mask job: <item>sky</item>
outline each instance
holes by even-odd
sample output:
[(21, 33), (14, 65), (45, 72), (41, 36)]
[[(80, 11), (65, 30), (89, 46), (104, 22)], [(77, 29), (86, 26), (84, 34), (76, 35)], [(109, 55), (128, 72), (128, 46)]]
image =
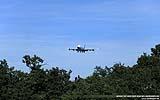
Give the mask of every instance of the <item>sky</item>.
[[(113, 64), (121, 62), (126, 65), (130, 65), (136, 64), (137, 58), (144, 52), (150, 53), (150, 48), (154, 47), (155, 45), (160, 43), (160, 0), (1, 0), (0, 3), (0, 59), (7, 59), (10, 66), (14, 66), (16, 69), (21, 70), (26, 72), (30, 71), (22, 62), (22, 57), (27, 54), (32, 55), (36, 54), (44, 59), (46, 64), (43, 68), (50, 69), (53, 67), (59, 67), (68, 70), (72, 70), (71, 76), (74, 77), (78, 75), (85, 77), (91, 75), (94, 70), (95, 66), (107, 66), (111, 67)], [(74, 52), (68, 50), (68, 48), (75, 48), (78, 44), (85, 45), (89, 48), (95, 48), (95, 52), (89, 52), (85, 54), (81, 54)]]

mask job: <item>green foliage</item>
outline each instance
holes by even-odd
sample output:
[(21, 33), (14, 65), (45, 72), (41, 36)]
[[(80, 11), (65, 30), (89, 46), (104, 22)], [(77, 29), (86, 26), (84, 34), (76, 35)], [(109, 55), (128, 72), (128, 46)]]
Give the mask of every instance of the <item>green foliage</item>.
[[(137, 62), (134, 66), (130, 67), (120, 63), (115, 64), (111, 67), (104, 67), (99, 66), (95, 67), (94, 71), (92, 75), (85, 78), (81, 78), (80, 76), (76, 77), (74, 81), (70, 79), (71, 70), (69, 71), (64, 70), (57, 67), (50, 69), (46, 69), (46, 70), (42, 68), (44, 62), (43, 59), (35, 55), (32, 57), (29, 55), (25, 55), (22, 60), (25, 65), (31, 69), (31, 71), (27, 73), (20, 71), (14, 69), (14, 67), (10, 67), (5, 59), (0, 61), (0, 100), (110, 100), (111, 98), (115, 100), (121, 100), (120, 98), (114, 98), (110, 96), (119, 95), (160, 95), (160, 45), (156, 45), (155, 48), (151, 48), (151, 55), (145, 53), (138, 58)], [(124, 99), (124, 97), (122, 100), (128, 100), (128, 98)]]
[(33, 70), (40, 69), (42, 65), (43, 61), (44, 63), (43, 59), (42, 59), (39, 57), (35, 55), (32, 57), (29, 56), (31, 55), (25, 55), (23, 58), (22, 62), (26, 64), (26, 66), (32, 69)]

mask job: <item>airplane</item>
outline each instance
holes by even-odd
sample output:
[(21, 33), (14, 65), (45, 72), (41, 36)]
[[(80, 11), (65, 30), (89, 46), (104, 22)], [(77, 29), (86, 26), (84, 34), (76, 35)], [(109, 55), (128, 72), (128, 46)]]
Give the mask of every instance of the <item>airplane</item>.
[(79, 53), (84, 53), (88, 51), (95, 51), (95, 49), (86, 49), (84, 44), (84, 47), (82, 47), (79, 45), (76, 47), (78, 48), (72, 49), (69, 48), (69, 50), (77, 51)]

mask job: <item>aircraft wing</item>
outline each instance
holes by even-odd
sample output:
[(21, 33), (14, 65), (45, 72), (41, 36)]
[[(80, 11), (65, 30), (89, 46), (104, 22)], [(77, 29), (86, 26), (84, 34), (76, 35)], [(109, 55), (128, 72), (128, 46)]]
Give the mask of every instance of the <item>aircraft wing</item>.
[(93, 49), (85, 49), (85, 51), (96, 51)]
[(70, 49), (69, 47), (69, 50), (77, 51), (77, 49)]

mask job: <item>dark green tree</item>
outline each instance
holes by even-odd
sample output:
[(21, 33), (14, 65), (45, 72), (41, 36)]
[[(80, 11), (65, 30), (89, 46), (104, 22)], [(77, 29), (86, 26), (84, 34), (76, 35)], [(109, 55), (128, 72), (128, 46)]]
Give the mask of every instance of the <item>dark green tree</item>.
[[(115, 64), (111, 67), (105, 67), (97, 66), (94, 70), (93, 74), (85, 78), (81, 78), (79, 74), (72, 82), (70, 78), (71, 71), (67, 71), (63, 69), (56, 67), (51, 68), (53, 69), (43, 69), (44, 61), (43, 59), (35, 55), (33, 56), (25, 55), (22, 60), (25, 65), (31, 69), (31, 71), (27, 73), (17, 70), (9, 66), (6, 60), (0, 60), (0, 100), (108, 100), (112, 99), (112, 98), (106, 98), (105, 95), (122, 95), (120, 94), (129, 95), (160, 95), (160, 52), (160, 44), (155, 46), (155, 48), (151, 48), (151, 54), (144, 53), (138, 58), (137, 63), (131, 67), (125, 65), (120, 63)], [(122, 98), (113, 98), (113, 99), (118, 100), (131, 100), (127, 98), (126, 99)]]
[(22, 62), (26, 64), (26, 66), (32, 69), (33, 70), (40, 69), (42, 67), (44, 60), (41, 58), (35, 55), (32, 57), (29, 55), (25, 55), (23, 58)]

